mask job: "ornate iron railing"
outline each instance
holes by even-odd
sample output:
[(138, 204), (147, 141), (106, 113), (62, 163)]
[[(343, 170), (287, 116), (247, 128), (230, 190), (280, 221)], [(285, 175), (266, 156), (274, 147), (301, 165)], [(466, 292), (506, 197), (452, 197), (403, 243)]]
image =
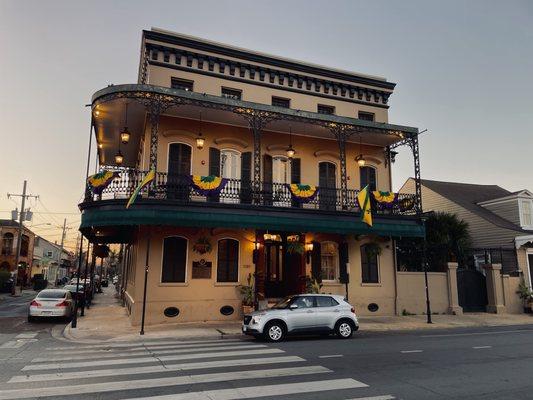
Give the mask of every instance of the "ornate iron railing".
[[(147, 198), (174, 201), (181, 203), (197, 202), (244, 205), (260, 207), (276, 207), (298, 209), (314, 209), (328, 211), (349, 211), (356, 212), (360, 211), (357, 201), (358, 190), (347, 189), (346, 207), (344, 209), (341, 200), (342, 190), (338, 188), (319, 187), (317, 195), (310, 201), (306, 203), (301, 203), (293, 199), (288, 185), (282, 183), (260, 182), (256, 186), (252, 180), (227, 179), (226, 185), (218, 194), (201, 195), (194, 187), (189, 176), (174, 175), (158, 172), (154, 181), (139, 193), (139, 198)], [(127, 168), (120, 168), (117, 176), (99, 195), (95, 194), (87, 187), (85, 198), (85, 202), (91, 202), (112, 199), (128, 199), (148, 172)], [(372, 212), (379, 215), (416, 215), (416, 196), (411, 194), (398, 194), (398, 201), (388, 207), (372, 201)]]

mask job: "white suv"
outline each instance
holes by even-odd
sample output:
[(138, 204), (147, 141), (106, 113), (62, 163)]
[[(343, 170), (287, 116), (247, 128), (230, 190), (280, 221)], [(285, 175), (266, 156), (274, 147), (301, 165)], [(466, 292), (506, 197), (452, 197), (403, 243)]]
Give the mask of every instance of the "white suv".
[(307, 333), (335, 333), (338, 337), (346, 339), (351, 337), (354, 331), (357, 331), (359, 326), (355, 310), (342, 296), (321, 294), (304, 294), (287, 297), (269, 309), (254, 312), (250, 315), (245, 315), (242, 328), (243, 333), (257, 337), (261, 336), (268, 340), (275, 342), (280, 341), (288, 334)]

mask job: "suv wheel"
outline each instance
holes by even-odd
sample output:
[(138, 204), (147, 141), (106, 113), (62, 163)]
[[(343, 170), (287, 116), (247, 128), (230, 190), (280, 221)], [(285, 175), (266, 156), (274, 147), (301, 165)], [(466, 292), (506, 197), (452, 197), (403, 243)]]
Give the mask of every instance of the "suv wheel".
[(338, 321), (335, 327), (335, 332), (338, 337), (343, 339), (347, 339), (351, 337), (353, 333), (353, 328), (351, 323), (345, 320)]
[(276, 322), (272, 322), (268, 324), (267, 324), (264, 329), (264, 336), (266, 340), (273, 342), (277, 342), (282, 341), (285, 336), (285, 328), (282, 323)]

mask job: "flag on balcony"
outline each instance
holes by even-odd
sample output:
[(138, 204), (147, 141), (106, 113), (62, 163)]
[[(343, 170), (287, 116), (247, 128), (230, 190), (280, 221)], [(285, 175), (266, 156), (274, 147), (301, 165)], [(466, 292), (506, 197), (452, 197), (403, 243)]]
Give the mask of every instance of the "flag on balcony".
[(372, 217), (370, 197), (370, 193), (368, 190), (368, 185), (358, 193), (357, 198), (358, 203), (361, 211), (361, 220), (371, 227), (372, 225)]
[(88, 177), (87, 182), (94, 195), (95, 194), (100, 195), (103, 191), (115, 178), (119, 176), (119, 172), (115, 171), (104, 170)]
[(393, 206), (397, 201), (397, 194), (392, 192), (373, 191), (372, 194), (377, 203), (381, 206), (387, 208), (392, 208)]
[(316, 196), (318, 192), (318, 188), (316, 186), (300, 184), (288, 184), (289, 190), (293, 199), (301, 203), (306, 203), (312, 201)]
[(212, 175), (204, 176), (196, 175), (192, 175), (191, 178), (192, 185), (196, 192), (200, 195), (205, 196), (219, 194), (223, 190), (227, 183), (227, 179)]
[(138, 195), (141, 191), (141, 190), (147, 186), (154, 180), (155, 176), (155, 170), (153, 169), (148, 172), (144, 178), (136, 188), (132, 194), (130, 198), (127, 203), (126, 208), (129, 208), (135, 201)]

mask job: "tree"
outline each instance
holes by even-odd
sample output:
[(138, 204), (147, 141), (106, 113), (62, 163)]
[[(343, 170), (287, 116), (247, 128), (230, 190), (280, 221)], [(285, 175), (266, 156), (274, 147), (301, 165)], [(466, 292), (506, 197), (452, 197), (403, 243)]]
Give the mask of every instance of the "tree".
[[(446, 271), (448, 261), (456, 261), (461, 265), (465, 265), (469, 256), (472, 242), (469, 231), (468, 223), (458, 218), (457, 215), (443, 212), (431, 213), (426, 221), (426, 251), (429, 270), (434, 271)], [(422, 270), (424, 240), (421, 238), (401, 238), (397, 243), (397, 253), (398, 265), (400, 270)]]

